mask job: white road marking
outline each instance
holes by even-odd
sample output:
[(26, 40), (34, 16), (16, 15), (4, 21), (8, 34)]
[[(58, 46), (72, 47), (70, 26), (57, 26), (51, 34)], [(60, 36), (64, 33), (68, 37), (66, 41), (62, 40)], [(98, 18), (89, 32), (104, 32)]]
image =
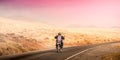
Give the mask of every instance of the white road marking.
[(66, 60), (68, 60), (76, 56), (89, 50), (94, 48), (95, 47), (91, 48), (90, 48), (77, 53), (65, 59)]

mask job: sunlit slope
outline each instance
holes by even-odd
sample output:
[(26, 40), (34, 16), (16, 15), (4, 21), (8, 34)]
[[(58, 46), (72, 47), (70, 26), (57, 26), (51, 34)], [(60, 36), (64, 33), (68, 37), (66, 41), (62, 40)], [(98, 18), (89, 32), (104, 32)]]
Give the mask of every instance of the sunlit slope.
[[(68, 31), (72, 32), (76, 35), (73, 36), (77, 38), (76, 39), (77, 41), (84, 40), (86, 43), (91, 44), (101, 43), (108, 42), (116, 41), (120, 41), (120, 36), (119, 38), (120, 34), (120, 29), (118, 28), (79, 28), (75, 29), (69, 28)], [(70, 33), (70, 35), (71, 35), (71, 34)], [(80, 40), (77, 40), (78, 39)]]
[(23, 35), (24, 37), (31, 38), (38, 40), (43, 40), (49, 38), (53, 38), (54, 37), (56, 33), (60, 31), (61, 32), (65, 31), (64, 30), (50, 25), (41, 23), (34, 22), (28, 21), (30, 22), (26, 21), (14, 20), (2, 18), (0, 18), (0, 30), (1, 28), (0, 33), (5, 33), (3, 34), (8, 33), (14, 33), (19, 35)]

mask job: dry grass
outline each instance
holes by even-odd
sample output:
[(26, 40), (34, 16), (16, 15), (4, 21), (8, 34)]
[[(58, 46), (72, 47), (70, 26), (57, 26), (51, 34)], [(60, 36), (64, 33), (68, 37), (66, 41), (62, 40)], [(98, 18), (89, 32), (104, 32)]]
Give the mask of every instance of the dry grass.
[(8, 55), (13, 54), (26, 52), (31, 51), (37, 50), (42, 48), (39, 42), (33, 41), (35, 40), (28, 39), (22, 36), (15, 35), (14, 33), (14, 36), (12, 32), (11, 34), (0, 34), (0, 39), (1, 37), (0, 42), (1, 40), (0, 45), (0, 55)]
[(102, 60), (120, 60), (120, 43), (116, 43), (118, 44), (114, 44), (111, 46), (115, 48), (113, 49), (117, 49), (113, 52), (108, 54), (106, 54), (102, 56)]
[(113, 53), (109, 54), (102, 56), (102, 60), (120, 60), (120, 53)]
[(27, 21), (13, 20), (8, 19), (4, 18), (0, 18), (0, 52), (1, 52), (0, 54), (3, 55), (13, 54), (26, 52), (36, 50), (44, 50), (51, 49), (55, 48), (55, 41), (54, 37), (58, 32), (62, 32), (62, 33), (65, 37), (64, 43), (66, 47), (72, 46), (83, 45), (94, 44), (107, 42), (118, 41), (120, 40), (120, 29), (104, 29), (88, 28), (72, 29), (60, 28), (53, 26), (45, 24)]

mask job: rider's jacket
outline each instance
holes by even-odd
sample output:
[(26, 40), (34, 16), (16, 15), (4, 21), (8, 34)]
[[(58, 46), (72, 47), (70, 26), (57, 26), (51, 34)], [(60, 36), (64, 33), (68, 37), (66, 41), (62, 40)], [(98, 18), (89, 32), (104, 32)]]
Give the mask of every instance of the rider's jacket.
[(57, 35), (55, 36), (56, 42), (56, 43), (60, 41), (63, 42), (61, 41), (65, 39), (64, 36), (58, 35)]

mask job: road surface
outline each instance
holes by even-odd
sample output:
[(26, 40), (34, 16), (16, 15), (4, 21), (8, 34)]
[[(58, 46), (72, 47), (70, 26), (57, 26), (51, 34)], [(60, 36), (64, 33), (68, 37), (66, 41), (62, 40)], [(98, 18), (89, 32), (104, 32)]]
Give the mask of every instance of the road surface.
[(41, 51), (43, 52), (39, 51), (32, 52), (21, 54), (16, 55), (4, 56), (0, 56), (0, 60), (69, 60), (75, 56), (76, 56), (77, 53), (81, 53), (87, 51), (92, 48), (97, 46), (110, 44), (117, 43), (119, 42), (111, 42), (109, 43), (105, 43), (93, 45), (81, 46), (72, 47), (64, 48), (62, 52), (63, 53), (57, 53), (56, 50), (55, 50)]

